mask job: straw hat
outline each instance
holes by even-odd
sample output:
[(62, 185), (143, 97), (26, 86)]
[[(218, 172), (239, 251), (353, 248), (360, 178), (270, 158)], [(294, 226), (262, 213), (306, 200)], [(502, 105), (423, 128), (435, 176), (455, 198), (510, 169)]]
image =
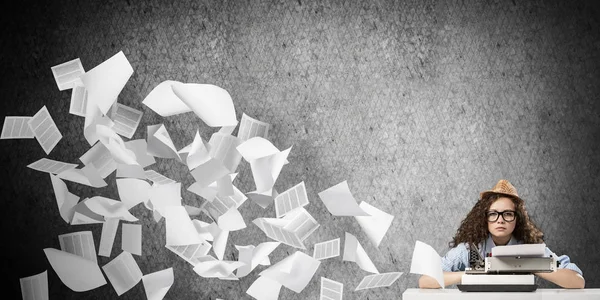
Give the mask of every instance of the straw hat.
[(520, 200), (522, 199), (518, 196), (516, 188), (507, 180), (503, 179), (502, 179), (498, 181), (498, 182), (491, 190), (485, 191), (480, 193), (480, 199), (482, 199), (488, 195), (491, 194), (498, 194), (510, 196)]

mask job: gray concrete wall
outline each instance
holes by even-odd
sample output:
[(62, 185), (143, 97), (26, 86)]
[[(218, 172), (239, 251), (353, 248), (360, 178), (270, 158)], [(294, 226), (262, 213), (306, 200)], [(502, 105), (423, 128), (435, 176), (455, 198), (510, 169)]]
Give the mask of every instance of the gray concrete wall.
[[(392, 287), (352, 292), (366, 273), (355, 264), (336, 258), (323, 261), (308, 287), (300, 295), (283, 287), (279, 299), (317, 299), (321, 276), (345, 283), (344, 299), (399, 299), (404, 289), (417, 287), (418, 275), (409, 274), (411, 254), (416, 240), (430, 244), (443, 255), (458, 225), (475, 202), (480, 192), (493, 186), (501, 177), (511, 181), (525, 200), (530, 214), (545, 233), (547, 245), (558, 254), (567, 254), (583, 271), (589, 288), (600, 288), (598, 250), (600, 150), (600, 56), (599, 8), (590, 1), (357, 1), (353, 2), (277, 1), (179, 1), (174, 5), (143, 1), (111, 1), (103, 4), (71, 1), (48, 4), (33, 4), (22, 1), (1, 20), (2, 115), (32, 115), (45, 104), (65, 137), (47, 157), (35, 140), (0, 140), (2, 175), (2, 229), (5, 234), (3, 273), (10, 276), (4, 283), (10, 292), (20, 294), (18, 279), (49, 270), (50, 299), (97, 299), (118, 298), (110, 284), (82, 294), (70, 291), (53, 272), (41, 249), (48, 247), (59, 248), (57, 234), (90, 229), (98, 246), (102, 227), (98, 225), (69, 226), (59, 217), (49, 176), (25, 167), (42, 156), (74, 163), (89, 147), (82, 136), (83, 118), (68, 114), (70, 92), (57, 90), (50, 67), (78, 57), (87, 71), (122, 50), (135, 70), (117, 101), (145, 112), (134, 138), (146, 138), (146, 126), (164, 122), (178, 149), (190, 143), (196, 129), (207, 140), (214, 131), (191, 113), (163, 119), (140, 102), (156, 85), (165, 80), (214, 84), (226, 89), (232, 96), (238, 117), (245, 113), (272, 125), (269, 139), (280, 149), (294, 146), (275, 186), (280, 192), (304, 180), (311, 204), (306, 208), (322, 226), (307, 241), (309, 255), (315, 242), (343, 236), (345, 231), (355, 234), (380, 272), (400, 271), (405, 273)], [(236, 282), (197, 277), (191, 266), (165, 248), (165, 222), (154, 223), (150, 211), (138, 206), (131, 210), (143, 223), (143, 255), (135, 258), (144, 275), (173, 266), (176, 278), (167, 299), (252, 299), (245, 292), (265, 266)], [(396, 216), (379, 248), (373, 247), (352, 217), (332, 217), (316, 194), (346, 179), (357, 201), (365, 201)], [(238, 259), (234, 245), (256, 244), (269, 240), (251, 221), (258, 217), (274, 217), (274, 207), (263, 209), (249, 201), (240, 208), (249, 228), (231, 234), (224, 259)], [(184, 189), (193, 182), (187, 171), (174, 161), (160, 159), (151, 168), (183, 183)], [(97, 195), (118, 199), (113, 173), (107, 180), (110, 186), (96, 190), (68, 182), (70, 191), (85, 198)], [(241, 163), (235, 185), (245, 193), (255, 188), (248, 164)], [(282, 244), (270, 257), (274, 263), (297, 250)], [(141, 283), (120, 298), (137, 299), (146, 297)], [(120, 253), (120, 226), (111, 258), (98, 257), (101, 267)], [(200, 205), (202, 198), (183, 191), (183, 204)], [(556, 287), (543, 281), (541, 287)]]

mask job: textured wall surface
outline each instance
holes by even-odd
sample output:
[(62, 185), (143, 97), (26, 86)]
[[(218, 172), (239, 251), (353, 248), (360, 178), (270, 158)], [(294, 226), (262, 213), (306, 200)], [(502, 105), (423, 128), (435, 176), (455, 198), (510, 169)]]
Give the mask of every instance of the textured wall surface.
[[(600, 8), (591, 1), (390, 1), (320, 2), (299, 1), (177, 1), (176, 5), (142, 1), (60, 1), (45, 5), (17, 1), (17, 8), (6, 12), (1, 21), (2, 114), (6, 116), (32, 116), (45, 104), (65, 137), (48, 156), (34, 140), (0, 140), (2, 206), (0, 219), (4, 236), (2, 273), (7, 275), (2, 293), (20, 294), (19, 279), (48, 269), (50, 299), (113, 299), (118, 297), (110, 283), (89, 292), (75, 293), (66, 287), (52, 270), (41, 249), (48, 247), (59, 248), (57, 234), (91, 229), (97, 246), (100, 240), (101, 225), (68, 226), (60, 217), (49, 176), (25, 167), (43, 157), (76, 163), (89, 147), (82, 134), (84, 118), (68, 114), (71, 91), (58, 91), (50, 67), (78, 57), (87, 71), (122, 50), (135, 71), (117, 101), (143, 111), (144, 117), (133, 139), (146, 138), (146, 126), (164, 123), (178, 149), (190, 143), (197, 129), (206, 141), (214, 131), (192, 113), (163, 118), (140, 102), (162, 80), (216, 84), (231, 93), (238, 118), (244, 113), (272, 125), (269, 138), (278, 149), (293, 147), (275, 187), (280, 192), (304, 180), (311, 203), (306, 208), (322, 226), (305, 241), (312, 256), (312, 244), (352, 233), (356, 236), (380, 272), (405, 272), (392, 287), (352, 292), (367, 272), (340, 257), (323, 261), (307, 288), (299, 294), (283, 287), (279, 299), (317, 299), (322, 276), (344, 283), (344, 299), (399, 299), (404, 289), (417, 287), (418, 275), (409, 274), (411, 254), (417, 240), (430, 244), (442, 255), (460, 222), (475, 202), (480, 191), (491, 188), (501, 177), (511, 181), (525, 200), (530, 214), (545, 233), (547, 246), (558, 254), (567, 254), (583, 271), (589, 288), (600, 288), (600, 259), (598, 238), (600, 181)], [(153, 221), (151, 212), (139, 205), (131, 210), (143, 226), (143, 256), (134, 256), (144, 275), (173, 266), (176, 278), (167, 299), (252, 299), (245, 292), (265, 266), (260, 266), (238, 282), (198, 277), (190, 265), (165, 248), (165, 223)], [(316, 194), (346, 179), (357, 201), (364, 201), (396, 216), (379, 248), (372, 246), (353, 217), (332, 217)], [(224, 259), (237, 260), (235, 245), (257, 244), (269, 240), (251, 221), (258, 217), (275, 217), (273, 205), (264, 210), (249, 200), (240, 209), (249, 228), (230, 234)], [(194, 181), (185, 168), (172, 160), (158, 159), (152, 168), (183, 184), (182, 203), (199, 206), (203, 199), (184, 190)], [(84, 198), (98, 195), (118, 199), (114, 173), (107, 178), (108, 186), (97, 190), (67, 181), (70, 191)], [(242, 161), (235, 184), (243, 193), (255, 190), (248, 164)], [(297, 250), (282, 244), (269, 257), (275, 263)], [(141, 282), (119, 298), (144, 299), (144, 290)], [(120, 226), (111, 258), (97, 257), (101, 267), (121, 252)], [(541, 287), (556, 287), (545, 281)]]

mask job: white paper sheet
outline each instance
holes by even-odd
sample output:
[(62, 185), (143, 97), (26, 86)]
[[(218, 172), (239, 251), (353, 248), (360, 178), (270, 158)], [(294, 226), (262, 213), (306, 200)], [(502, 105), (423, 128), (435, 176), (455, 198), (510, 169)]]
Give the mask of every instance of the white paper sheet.
[(125, 142), (125, 147), (130, 150), (134, 152), (137, 161), (139, 165), (143, 168), (147, 167), (155, 163), (155, 158), (147, 153), (147, 143), (145, 139), (138, 139)]
[(73, 87), (70, 102), (69, 113), (75, 115), (79, 116), (84, 117), (86, 116), (87, 102), (87, 91), (83, 84), (78, 84)]
[(401, 272), (388, 272), (390, 273), (385, 273), (369, 275), (365, 276), (361, 281), (354, 291), (358, 291), (359, 290), (376, 288), (381, 287), (388, 287), (396, 281), (403, 273)]
[(208, 144), (210, 148), (209, 152), (209, 156), (215, 159), (220, 161), (229, 171), (231, 173), (235, 172), (242, 158), (241, 154), (237, 151), (237, 147), (240, 143), (240, 141), (237, 137), (227, 134), (223, 134), (219, 132), (216, 132), (212, 134)]
[(124, 203), (128, 210), (140, 203), (149, 201), (150, 195), (151, 185), (147, 181), (134, 178), (120, 178), (116, 180), (117, 188), (120, 200)]
[(249, 199), (254, 203), (265, 209), (272, 203), (274, 202), (274, 197), (275, 199), (278, 195), (277, 191), (273, 188), (270, 192), (268, 191), (264, 193), (250, 192), (246, 194)]
[(159, 173), (154, 170), (146, 170), (145, 172), (146, 178), (156, 184), (163, 185), (172, 184), (177, 182)]
[(48, 287), (48, 282), (47, 271), (44, 271), (38, 274), (26, 277), (20, 278), (20, 286), (21, 290), (22, 300), (49, 300)]
[(142, 228), (140, 224), (132, 224), (122, 223), (122, 250), (139, 256), (143, 255), (142, 254)]
[(256, 193), (266, 194), (270, 193), (282, 169), (291, 150), (291, 146), (290, 148), (270, 156), (260, 158), (250, 161), (251, 168), (256, 188)]
[(314, 244), (313, 258), (320, 260), (340, 256), (340, 238), (338, 238)]
[(53, 188), (59, 212), (64, 221), (71, 224), (75, 211), (75, 207), (79, 201), (80, 197), (69, 192), (67, 187), (65, 183), (60, 179), (54, 175), (50, 174), (51, 181)]
[(190, 171), (201, 165), (205, 163), (211, 158), (209, 154), (209, 149), (200, 136), (197, 130), (195, 136), (190, 148), (189, 153), (186, 158), (186, 163)]
[(130, 150), (125, 146), (124, 142), (121, 137), (110, 128), (106, 126), (102, 125), (96, 125), (96, 133), (99, 140), (109, 151), (114, 161), (118, 164), (124, 164), (131, 165), (138, 164), (136, 156), (134, 152)]
[(276, 154), (280, 152), (278, 148), (273, 145), (270, 141), (265, 138), (261, 137), (254, 137), (242, 142), (237, 148), (238, 151), (242, 156), (245, 160), (249, 162), (259, 158), (270, 156)]
[(31, 117), (15, 116), (5, 116), (4, 122), (0, 136), (0, 139), (27, 139), (34, 138), (35, 136), (28, 123), (31, 119)]
[(327, 189), (317, 194), (323, 202), (330, 213), (335, 216), (369, 216), (358, 204), (352, 194), (346, 181), (344, 181)]
[(246, 292), (249, 295), (258, 300), (278, 300), (280, 291), (282, 285), (275, 280), (263, 276), (259, 276), (251, 285)]
[(108, 185), (102, 178), (100, 173), (93, 164), (89, 164), (80, 169), (69, 169), (62, 172), (57, 175), (57, 177), (65, 180), (77, 183), (96, 188), (104, 187)]
[(131, 253), (124, 251), (111, 261), (102, 267), (111, 284), (119, 296), (131, 289), (142, 279), (143, 275)]
[(80, 76), (86, 73), (81, 63), (80, 58), (77, 58), (51, 67), (51, 70), (57, 85), (58, 89), (61, 91), (73, 88), (76, 85), (81, 84)]
[(174, 282), (174, 278), (173, 267), (166, 269), (148, 274), (142, 276), (142, 282), (145, 290), (146, 298), (149, 300), (162, 300), (170, 289)]
[(285, 214), (294, 209), (298, 207), (302, 207), (308, 205), (309, 203), (304, 182), (302, 182), (278, 195), (274, 200), (276, 212), (276, 216), (279, 218), (285, 216)]
[(194, 112), (199, 118), (203, 120), (205, 124), (211, 127), (233, 126), (238, 124), (232, 99), (228, 92), (223, 88), (209, 84), (184, 83), (174, 82), (171, 86), (174, 94)]
[(216, 223), (212, 223), (208, 228), (213, 236), (213, 243), (212, 245), (214, 254), (219, 260), (223, 260), (225, 250), (226, 250), (227, 241), (229, 236), (229, 231), (220, 229)]
[(166, 245), (172, 246), (198, 244), (203, 242), (195, 228), (184, 207), (179, 205), (180, 206), (167, 206), (165, 207), (163, 216), (166, 222)]
[(119, 223), (119, 219), (115, 218), (108, 218), (103, 224), (101, 234), (101, 238), (98, 253), (98, 255), (106, 257), (110, 257), (112, 250), (117, 231)]
[[(164, 211), (167, 207), (176, 206), (181, 206), (181, 183), (177, 182), (173, 183), (161, 185), (157, 184), (153, 185), (150, 191), (150, 202), (154, 210), (160, 214), (164, 216), (165, 212)], [(185, 209), (182, 207), (183, 211)]]
[(211, 228), (214, 227), (218, 227), (215, 222), (211, 223), (207, 223), (197, 219), (193, 219), (192, 222), (193, 222), (196, 229), (202, 239), (209, 241), (213, 241), (213, 236), (211, 232)]
[(379, 273), (379, 272), (369, 257), (364, 249), (358, 241), (355, 236), (347, 232), (345, 234), (345, 243), (344, 248), (343, 261), (348, 261), (355, 262), (362, 269), (368, 272), (375, 273)]
[(196, 182), (197, 188), (203, 188), (207, 186), (230, 173), (230, 171), (224, 166), (222, 162), (216, 159), (211, 158), (206, 162), (198, 166), (190, 172), (194, 178)]
[(91, 231), (79, 231), (81, 232), (76, 232), (64, 234), (58, 236), (60, 246), (62, 251), (77, 255), (89, 260), (97, 264), (97, 258), (95, 246), (93, 236)]
[(236, 187), (234, 187), (234, 195), (222, 197), (215, 194), (212, 200), (205, 202), (204, 209), (212, 219), (216, 221), (231, 208), (239, 208), (248, 198)]
[(117, 167), (116, 177), (119, 178), (129, 178), (144, 179), (145, 181), (146, 177), (145, 170), (139, 165), (134, 165), (118, 164)]
[(70, 224), (73, 225), (96, 224), (102, 224), (105, 222), (104, 217), (91, 211), (86, 204), (89, 199), (87, 198), (78, 203), (74, 206), (75, 211), (72, 219)]
[(123, 202), (115, 200), (100, 196), (94, 196), (87, 201), (86, 204), (92, 211), (105, 217), (105, 219), (113, 218), (117, 218), (125, 221), (132, 222), (138, 221), (138, 219), (129, 212), (128, 209)]
[(323, 277), (321, 279), (320, 300), (342, 300), (343, 294), (343, 284), (339, 282)]
[(59, 130), (45, 105), (27, 122), (30, 128), (38, 142), (45, 152), (47, 154), (49, 154), (62, 138), (62, 135)]
[(542, 257), (545, 255), (546, 243), (541, 243), (539, 244), (523, 244), (511, 245), (497, 246), (492, 248), (491, 255), (494, 257), (499, 257), (503, 256), (516, 257), (516, 256), (523, 257)]
[(268, 140), (268, 132), (270, 128), (270, 124), (258, 120), (251, 117), (244, 113), (243, 114), (240, 123), (240, 127), (237, 135), (239, 139), (243, 142), (251, 138), (256, 137), (261, 137)]
[(171, 116), (192, 111), (183, 101), (176, 96), (171, 87), (173, 83), (182, 83), (178, 81), (166, 80), (157, 85), (145, 98), (142, 103), (147, 106), (155, 112), (163, 117)]
[(137, 129), (143, 115), (143, 112), (133, 108), (127, 106), (117, 102), (113, 106), (110, 113), (110, 117), (113, 121), (115, 125), (111, 128), (118, 134), (131, 139)]
[(283, 229), (289, 222), (288, 220), (275, 219), (271, 218), (258, 218), (252, 221), (256, 225), (270, 238), (276, 241), (289, 245), (293, 247), (302, 249), (306, 249), (300, 238), (295, 234), (287, 230)]
[(435, 249), (429, 245), (425, 243), (420, 241), (416, 241), (411, 261), (410, 273), (416, 274), (427, 275), (434, 278), (439, 284), (443, 288), (445, 288), (443, 272), (441, 264), (441, 258)]
[(296, 252), (270, 267), (260, 273), (261, 277), (267, 277), (276, 281), (295, 292), (300, 293), (308, 284), (316, 272), (321, 263), (320, 261), (313, 258), (306, 254), (299, 251)]
[(194, 266), (194, 270), (199, 276), (207, 278), (216, 278), (227, 277), (231, 275), (235, 270), (244, 265), (244, 262), (234, 261), (213, 260), (211, 261), (204, 261), (200, 262)]
[(310, 235), (320, 227), (319, 223), (313, 218), (307, 210), (302, 207), (298, 207), (288, 213), (283, 219), (290, 221), (283, 229), (294, 233), (302, 241), (306, 240)]
[(202, 243), (186, 245), (174, 246), (166, 245), (165, 247), (182, 258), (193, 266), (199, 263), (201, 258), (207, 255), (210, 250), (211, 250), (212, 246), (209, 242), (203, 241)]
[(246, 225), (242, 216), (236, 207), (232, 207), (227, 210), (227, 212), (222, 215), (218, 218), (217, 223), (220, 228), (224, 230), (231, 231), (235, 231), (240, 230), (246, 228)]
[(133, 70), (122, 50), (108, 59), (84, 74), (80, 77), (88, 93), (88, 103), (97, 106), (102, 114), (107, 115), (111, 107), (133, 73)]
[(51, 248), (45, 248), (43, 250), (51, 266), (60, 279), (62, 283), (72, 290), (78, 292), (82, 292), (91, 290), (101, 286), (107, 283), (98, 265), (98, 264), (77, 255)]
[(117, 164), (114, 160), (109, 150), (101, 143), (97, 143), (82, 155), (79, 159), (84, 165), (93, 165), (97, 169), (99, 174), (103, 178), (105, 178), (117, 169)]
[(66, 170), (76, 168), (78, 164), (74, 164), (62, 162), (45, 158), (39, 160), (28, 165), (27, 167), (37, 171), (49, 173), (54, 174), (58, 174)]
[(279, 242), (264, 242), (255, 247), (254, 245), (242, 246), (234, 245), (239, 252), (238, 261), (245, 263), (245, 265), (237, 269), (236, 276), (239, 278), (246, 276), (260, 264), (268, 258), (269, 254), (277, 248), (281, 243)]
[(362, 201), (358, 207), (371, 216), (355, 216), (355, 218), (374, 246), (378, 247), (388, 230), (392, 223), (394, 216), (387, 213), (369, 204), (364, 201)]
[(157, 124), (155, 125), (151, 125), (147, 127), (147, 153), (155, 157), (182, 160), (166, 128), (163, 124)]

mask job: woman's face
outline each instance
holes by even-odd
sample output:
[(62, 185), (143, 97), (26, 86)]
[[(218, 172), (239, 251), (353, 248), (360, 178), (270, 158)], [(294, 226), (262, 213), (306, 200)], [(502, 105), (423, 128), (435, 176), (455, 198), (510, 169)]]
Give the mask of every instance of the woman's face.
[(516, 216), (515, 205), (511, 199), (506, 197), (501, 197), (492, 203), (486, 214), (488, 223), (488, 230), (495, 239), (501, 241), (508, 243), (516, 224)]

